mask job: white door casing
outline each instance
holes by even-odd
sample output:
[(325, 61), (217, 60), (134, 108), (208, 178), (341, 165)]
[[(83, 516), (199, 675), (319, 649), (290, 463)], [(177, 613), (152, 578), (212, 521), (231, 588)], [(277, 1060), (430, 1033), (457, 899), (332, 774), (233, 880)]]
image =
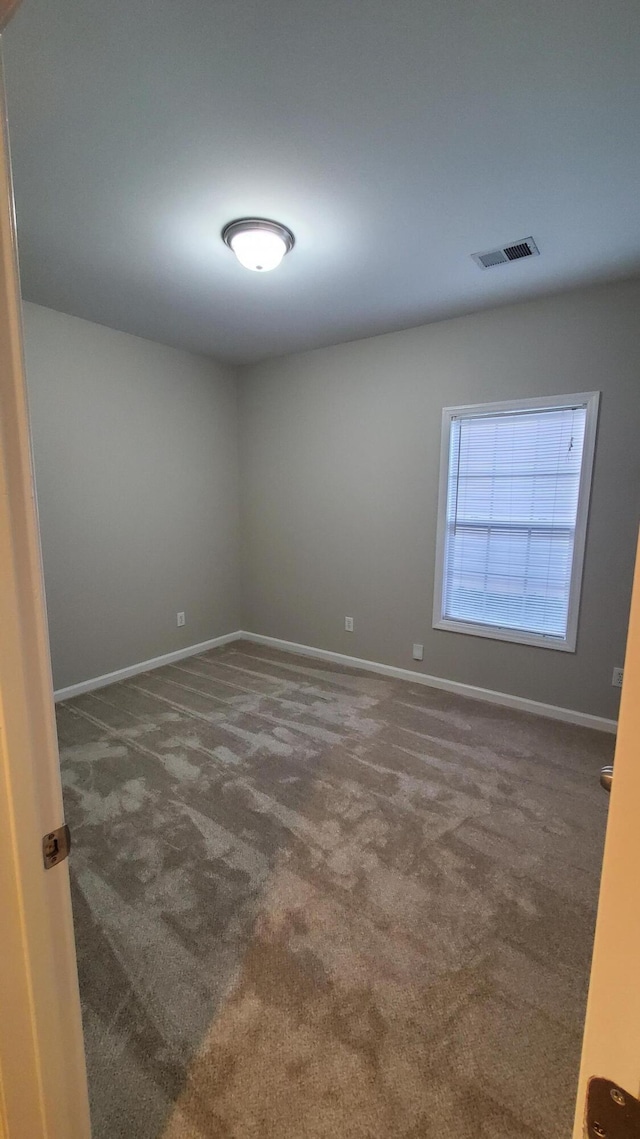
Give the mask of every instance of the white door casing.
[(0, 832), (3, 842), (0, 864), (0, 910), (2, 917), (0, 988), (0, 1131), (5, 1139), (89, 1139), (90, 1133), (84, 1056), (67, 861), (45, 871), (41, 851), (42, 835), (62, 824), (63, 815), (39, 537), (33, 479), (22, 345), (21, 310), (4, 94), (0, 91), (0, 432)]

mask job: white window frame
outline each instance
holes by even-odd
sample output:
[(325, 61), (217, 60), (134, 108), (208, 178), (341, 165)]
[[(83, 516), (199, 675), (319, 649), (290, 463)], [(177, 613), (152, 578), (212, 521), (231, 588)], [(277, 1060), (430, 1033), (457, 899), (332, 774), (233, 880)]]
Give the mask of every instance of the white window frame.
[[(600, 392), (588, 392), (552, 397), (540, 397), (443, 408), (442, 421), (433, 623), (435, 629), (575, 653), (576, 648), (581, 590), (595, 450)], [(532, 410), (561, 408), (586, 405), (586, 418), (569, 597), (567, 630), (565, 638), (498, 626), (484, 625), (447, 618), (443, 615), (444, 580), (447, 529), (447, 511), (449, 460), (452, 420), (459, 417)]]

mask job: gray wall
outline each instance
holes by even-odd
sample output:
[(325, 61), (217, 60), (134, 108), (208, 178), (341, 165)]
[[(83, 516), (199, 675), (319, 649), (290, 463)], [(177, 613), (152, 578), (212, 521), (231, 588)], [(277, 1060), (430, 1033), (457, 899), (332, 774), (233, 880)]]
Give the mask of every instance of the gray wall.
[[(65, 686), (241, 628), (602, 715), (616, 716), (618, 694), (610, 685), (611, 671), (623, 658), (638, 519), (640, 452), (640, 281), (571, 293), (269, 362), (239, 371), (239, 410), (234, 373), (213, 362), (29, 304), (25, 304), (26, 355), (55, 686)], [(594, 389), (603, 391), (577, 654), (485, 640), (431, 629), (441, 409), (443, 405)], [(412, 642), (425, 643), (424, 664), (411, 661)], [(345, 614), (355, 617), (355, 633), (343, 631)], [(175, 614), (185, 609), (186, 628), (177, 629)], [(243, 505), (239, 546), (239, 489)]]
[[(239, 628), (240, 622), (238, 555), (237, 405), (235, 380), (231, 371), (208, 360), (27, 303), (24, 308), (27, 373), (55, 687), (60, 688)], [(188, 624), (177, 629), (176, 611), (185, 610)]]
[[(426, 673), (605, 716), (616, 716), (618, 694), (610, 685), (612, 666), (622, 665), (638, 522), (640, 434), (640, 282), (630, 282), (570, 293), (269, 362), (242, 370), (240, 390), (242, 538), (244, 627), (252, 631), (404, 667), (423, 669)], [(442, 406), (597, 389), (602, 397), (577, 652), (571, 654), (431, 629), (441, 413)], [(411, 662), (412, 642), (425, 643), (424, 664)], [(344, 632), (344, 615), (355, 617), (355, 633)]]

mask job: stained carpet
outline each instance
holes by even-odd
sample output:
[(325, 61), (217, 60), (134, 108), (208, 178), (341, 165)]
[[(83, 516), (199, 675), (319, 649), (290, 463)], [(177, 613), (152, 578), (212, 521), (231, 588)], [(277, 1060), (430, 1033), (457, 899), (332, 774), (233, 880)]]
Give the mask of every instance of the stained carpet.
[(596, 774), (612, 757), (611, 737), (413, 685), (239, 642), (58, 705), (65, 810), (74, 835), (71, 871), (94, 1139), (568, 1139), (571, 1124), (606, 811)]

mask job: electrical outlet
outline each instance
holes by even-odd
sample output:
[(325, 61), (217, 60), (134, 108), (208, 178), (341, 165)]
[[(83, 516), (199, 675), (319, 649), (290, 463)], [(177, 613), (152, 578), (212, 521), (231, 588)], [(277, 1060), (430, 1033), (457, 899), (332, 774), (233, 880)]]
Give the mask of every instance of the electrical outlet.
[(623, 668), (614, 668), (613, 671), (611, 684), (612, 686), (621, 688), (623, 684)]
[(413, 648), (412, 653), (413, 659), (417, 661), (422, 661), (424, 654), (424, 646), (421, 644), (413, 644)]
[(185, 612), (177, 612), (177, 627), (182, 627), (186, 625), (186, 619)]
[(354, 631), (354, 621), (353, 617), (345, 616), (345, 630), (350, 632)]

